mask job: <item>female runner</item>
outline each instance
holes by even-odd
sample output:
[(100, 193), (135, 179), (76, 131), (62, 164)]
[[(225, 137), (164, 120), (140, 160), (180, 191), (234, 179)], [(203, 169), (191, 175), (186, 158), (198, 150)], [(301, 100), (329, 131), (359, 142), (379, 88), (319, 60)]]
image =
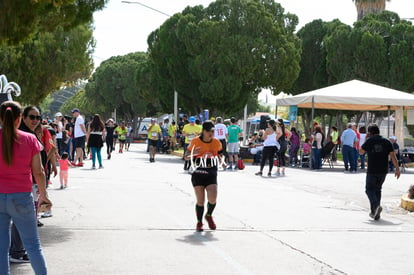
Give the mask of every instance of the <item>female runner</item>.
[(203, 226), (202, 219), (204, 212), (205, 197), (207, 193), (207, 211), (205, 218), (211, 230), (216, 230), (216, 225), (212, 217), (212, 214), (216, 205), (217, 193), (217, 169), (222, 163), (222, 146), (220, 141), (214, 137), (214, 125), (212, 121), (206, 120), (202, 126), (202, 132), (200, 136), (193, 139), (188, 147), (184, 159), (189, 160), (194, 169), (192, 176), (192, 182), (197, 200), (196, 207), (196, 212), (197, 220), (196, 231), (200, 232), (203, 231)]

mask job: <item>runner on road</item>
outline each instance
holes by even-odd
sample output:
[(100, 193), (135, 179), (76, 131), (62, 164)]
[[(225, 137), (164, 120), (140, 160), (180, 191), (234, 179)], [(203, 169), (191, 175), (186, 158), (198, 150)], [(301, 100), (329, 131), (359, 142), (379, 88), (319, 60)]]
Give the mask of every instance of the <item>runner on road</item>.
[(220, 141), (214, 137), (214, 125), (212, 121), (208, 120), (202, 124), (202, 132), (200, 136), (194, 138), (191, 142), (185, 154), (185, 160), (191, 160), (191, 164), (195, 170), (194, 171), (191, 178), (197, 200), (196, 207), (197, 224), (195, 229), (199, 232), (203, 231), (203, 226), (202, 219), (204, 212), (204, 207), (206, 192), (207, 194), (207, 211), (205, 218), (211, 230), (216, 230), (216, 225), (212, 217), (212, 214), (216, 205), (217, 193), (217, 169), (221, 162), (222, 148)]

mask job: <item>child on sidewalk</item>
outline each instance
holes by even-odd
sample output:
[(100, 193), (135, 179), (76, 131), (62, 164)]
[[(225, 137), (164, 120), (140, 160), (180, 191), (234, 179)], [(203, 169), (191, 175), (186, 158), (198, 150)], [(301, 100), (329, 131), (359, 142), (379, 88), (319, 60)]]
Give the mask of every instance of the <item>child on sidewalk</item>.
[(69, 166), (73, 167), (72, 166), (72, 165), (68, 159), (68, 155), (69, 156), (67, 152), (63, 152), (61, 157), (59, 160), (59, 165), (60, 169), (59, 173), (60, 179), (60, 189), (66, 188), (67, 187), (68, 179), (68, 174)]

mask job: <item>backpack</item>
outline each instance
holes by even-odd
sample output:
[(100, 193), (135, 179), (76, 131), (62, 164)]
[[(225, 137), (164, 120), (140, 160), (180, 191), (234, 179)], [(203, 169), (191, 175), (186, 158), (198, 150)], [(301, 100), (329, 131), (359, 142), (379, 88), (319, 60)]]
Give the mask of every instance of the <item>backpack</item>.
[(245, 167), (243, 160), (240, 158), (238, 160), (237, 166), (239, 170), (243, 170)]

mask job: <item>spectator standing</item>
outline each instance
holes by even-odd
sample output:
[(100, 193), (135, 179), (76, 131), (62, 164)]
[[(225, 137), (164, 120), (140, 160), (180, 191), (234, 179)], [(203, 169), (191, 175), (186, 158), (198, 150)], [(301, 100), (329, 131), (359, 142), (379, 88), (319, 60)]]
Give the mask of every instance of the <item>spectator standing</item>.
[(313, 139), (312, 146), (312, 168), (318, 170), (322, 168), (322, 153), (323, 135), (321, 127), (317, 124), (315, 127), (315, 132), (312, 136), (312, 141)]
[(354, 151), (355, 157), (356, 167), (358, 167), (359, 151), (360, 147), (359, 143), (360, 139), (360, 134), (357, 128), (356, 124), (352, 124), (352, 129), (356, 134), (356, 138), (354, 146)]
[(267, 127), (263, 135), (264, 143), (263, 142), (264, 147), (263, 148), (261, 161), (260, 166), (260, 171), (254, 174), (257, 175), (262, 176), (263, 172), (263, 169), (265, 165), (267, 160), (268, 160), (269, 169), (268, 174), (269, 178), (271, 175), (272, 170), (274, 163), (274, 158), (277, 151), (280, 147), (280, 145), (277, 140), (277, 128), (275, 120), (269, 120), (267, 123)]
[(55, 115), (56, 122), (55, 120), (56, 128), (56, 142), (59, 156), (61, 156), (61, 155), (65, 148), (64, 147), (63, 131), (64, 129), (63, 120), (63, 116), (61, 112), (57, 112)]
[(334, 145), (335, 149), (333, 150), (332, 157), (332, 161), (335, 162), (337, 161), (337, 150), (339, 142), (339, 135), (338, 130), (336, 126), (332, 126), (331, 128), (331, 132), (330, 134), (331, 140), (335, 146)]
[(71, 165), (78, 166), (83, 166), (84, 152), (85, 145), (86, 139), (86, 133), (87, 133), (84, 119), (80, 113), (80, 111), (78, 108), (74, 108), (73, 110), (72, 108), (72, 114), (74, 118), (76, 118), (74, 126), (74, 131), (75, 145), (76, 151), (74, 159), (74, 161)]
[(294, 167), (297, 165), (298, 159), (298, 153), (300, 146), (300, 138), (297, 132), (295, 127), (292, 127), (291, 130), (290, 143), (289, 154), (290, 160), (290, 164), (293, 168)]
[(390, 141), (380, 136), (380, 132), (377, 125), (372, 125), (368, 127), (368, 134), (367, 139), (360, 150), (360, 154), (367, 153), (369, 161), (368, 164), (368, 168), (366, 176), (366, 184), (365, 191), (370, 202), (370, 211), (369, 216), (375, 220), (379, 220), (382, 211), (381, 200), (382, 186), (388, 172), (388, 159), (390, 158), (396, 168), (395, 173), (397, 180), (400, 176), (400, 172), (393, 146)]
[[(283, 119), (278, 119), (277, 122), (277, 127), (278, 131), (277, 140), (280, 146), (280, 147), (277, 153), (278, 157), (278, 165), (276, 175), (278, 176), (283, 175), (284, 177), (285, 173), (286, 163), (286, 158), (285, 156), (287, 149), (288, 144), (287, 141), (290, 137), (290, 131), (286, 129), (284, 123)], [(282, 171), (280, 171), (280, 168), (282, 168)], [(281, 172), (282, 174), (279, 173)]]
[(356, 140), (357, 139), (356, 134), (352, 129), (352, 123), (348, 123), (347, 125), (347, 129), (343, 132), (341, 136), (342, 150), (345, 172), (349, 170), (351, 173), (355, 173), (357, 168), (356, 167), (355, 150), (354, 148)]
[[(359, 128), (360, 137), (359, 140), (359, 147), (360, 149), (365, 142), (366, 140), (366, 128), (363, 126)], [(358, 150), (358, 154), (360, 161), (360, 168), (363, 170), (365, 170), (365, 152), (364, 154), (360, 154)]]
[[(397, 143), (397, 138), (394, 136), (390, 136), (389, 139), (393, 147), (396, 159), (397, 159), (397, 164), (400, 160), (400, 152), (399, 145)], [(394, 172), (394, 169), (395, 167), (392, 161), (392, 159), (389, 159), (389, 170), (390, 172)]]
[(47, 268), (40, 244), (40, 240), (37, 228), (37, 222), (32, 193), (32, 175), (37, 183), (41, 201), (51, 206), (51, 202), (48, 198), (45, 184), (46, 180), (41, 160), (40, 152), (42, 151), (42, 146), (37, 139), (32, 133), (26, 133), (17, 129), (21, 119), (21, 107), (17, 102), (7, 101), (0, 106), (0, 117), (2, 128), (0, 132), (1, 155), (0, 162), (0, 237), (0, 274), (9, 274), (9, 244), (10, 240), (6, 236), (10, 236), (10, 225), (11, 219), (16, 226), (29, 255), (31, 265), (36, 274), (47, 274)]
[(237, 125), (237, 119), (233, 117), (230, 120), (231, 124), (227, 129), (228, 135), (227, 133), (228, 146), (229, 164), (227, 168), (227, 169), (232, 170), (234, 164), (234, 169), (237, 170), (237, 166), (239, 151), (239, 137), (241, 137), (242, 133), (242, 132), (241, 128)]
[(90, 122), (88, 126), (87, 137), (87, 142), (88, 146), (91, 150), (92, 158), (92, 169), (96, 169), (95, 162), (96, 164), (96, 158), (98, 159), (99, 165), (99, 169), (103, 168), (101, 152), (101, 148), (103, 147), (103, 140), (105, 139), (105, 135), (106, 131), (104, 123), (101, 118), (99, 114), (95, 114), (91, 123)]

